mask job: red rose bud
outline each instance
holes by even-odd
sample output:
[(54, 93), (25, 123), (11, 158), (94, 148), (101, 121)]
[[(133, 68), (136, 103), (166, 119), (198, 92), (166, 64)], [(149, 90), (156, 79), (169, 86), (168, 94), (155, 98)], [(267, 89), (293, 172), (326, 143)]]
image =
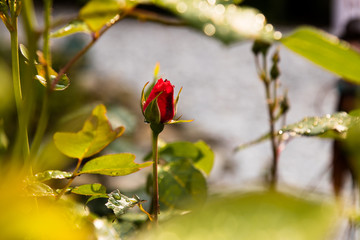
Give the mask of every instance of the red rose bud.
[[(146, 119), (149, 123), (156, 122), (167, 123), (173, 119), (175, 114), (174, 99), (174, 86), (167, 80), (163, 81), (161, 77), (154, 86), (151, 91), (143, 106), (143, 112)], [(149, 107), (150, 109), (146, 109)]]

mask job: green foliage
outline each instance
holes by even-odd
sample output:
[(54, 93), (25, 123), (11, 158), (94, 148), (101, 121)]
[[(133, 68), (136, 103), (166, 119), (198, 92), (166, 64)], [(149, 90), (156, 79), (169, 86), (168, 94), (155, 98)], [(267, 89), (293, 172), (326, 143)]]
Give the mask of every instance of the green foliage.
[(326, 69), (342, 77), (346, 80), (355, 83), (360, 83), (360, 54), (350, 47), (348, 43), (341, 41), (336, 37), (315, 28), (309, 27), (302, 27), (297, 29), (291, 34), (281, 39), (281, 43), (293, 51)]
[(97, 32), (102, 29), (102, 27), (109, 23), (118, 17), (120, 12), (121, 5), (120, 1), (112, 0), (92, 0), (87, 3), (79, 12), (79, 18), (85, 22), (93, 32)]
[[(47, 83), (45, 75), (46, 73), (44, 65), (40, 64), (37, 64), (35, 65), (38, 72), (38, 73), (35, 77), (35, 79), (39, 81), (43, 86), (47, 87)], [(64, 73), (57, 82), (54, 89), (56, 91), (61, 91), (66, 89), (70, 84), (70, 79)], [(57, 77), (59, 75), (58, 74), (54, 69), (50, 68), (49, 69), (50, 79), (50, 83), (53, 83)]]
[(203, 174), (197, 169), (193, 165), (190, 160), (182, 159), (182, 160), (171, 162), (165, 165), (160, 167), (159, 174), (159, 196), (160, 206), (163, 207), (181, 209), (185, 210), (200, 205), (204, 203), (207, 197), (207, 185), (206, 180)]
[(159, 150), (160, 159), (162, 159), (170, 163), (170, 162), (186, 160), (190, 160), (194, 166), (194, 167), (203, 172), (207, 175), (209, 175), (213, 166), (214, 160), (214, 154), (210, 148), (204, 141), (199, 141), (195, 143), (187, 142), (176, 142), (167, 144)]
[[(37, 71), (37, 75), (35, 75), (35, 79), (39, 81), (43, 86), (47, 87), (46, 74), (46, 65), (47, 65), (46, 61), (43, 56), (42, 52), (38, 51), (37, 54), (38, 54), (39, 62), (35, 60), (34, 61), (35, 66)], [(66, 74), (63, 74), (57, 82), (53, 90), (58, 91), (62, 91), (66, 89), (70, 84), (70, 80), (67, 76)], [(50, 79), (50, 83), (54, 82), (58, 75), (58, 74), (51, 66), (47, 66), (49, 73)], [(22, 44), (20, 44), (20, 50), (22, 54), (26, 59), (27, 61), (31, 61), (29, 59), (29, 52), (27, 48)], [(27, 64), (30, 62), (26, 62)]]
[(93, 111), (91, 116), (84, 124), (83, 129), (76, 133), (65, 133), (59, 132), (54, 135), (54, 141), (56, 146), (61, 152), (69, 157), (74, 158), (82, 159), (93, 155), (99, 152), (112, 142), (114, 140), (122, 135), (124, 131), (124, 127), (119, 127), (113, 130), (110, 124), (107, 119), (106, 115), (106, 109), (104, 105), (98, 105)]
[(75, 187), (71, 190), (71, 192), (76, 194), (90, 196), (94, 196), (98, 195), (107, 197), (106, 191), (106, 187), (98, 183), (93, 183), (95, 184), (88, 184), (82, 185)]
[(39, 182), (29, 182), (26, 187), (26, 191), (28, 196), (39, 197), (54, 197), (55, 195), (55, 193), (53, 189), (49, 186), (43, 183)]
[(72, 177), (72, 173), (70, 172), (61, 171), (57, 170), (48, 170), (43, 172), (35, 174), (35, 176), (34, 176), (37, 181), (41, 182), (53, 179), (63, 179), (70, 178)]
[(154, 4), (169, 10), (183, 19), (186, 23), (208, 35), (216, 38), (227, 44), (249, 39), (260, 39), (271, 42), (274, 40), (274, 32), (272, 27), (266, 25), (265, 17), (255, 9), (247, 7), (240, 7), (233, 4), (222, 1), (188, 0), (176, 0), (172, 1), (162, 0), (151, 0)]
[(54, 32), (52, 32), (50, 36), (54, 38), (60, 37), (64, 37), (75, 33), (81, 32), (89, 34), (91, 33), (91, 31), (87, 24), (84, 22), (80, 20), (76, 20), (72, 21), (67, 25), (59, 29)]
[(350, 115), (344, 112), (340, 112), (332, 115), (329, 114), (325, 116), (321, 117), (308, 117), (299, 122), (283, 127), (279, 132), (280, 135), (287, 133), (291, 135), (310, 136), (317, 136), (335, 138), (345, 138), (349, 128), (360, 122), (360, 117)]
[(82, 185), (75, 187), (72, 189), (71, 190), (72, 193), (80, 195), (90, 196), (91, 197), (87, 200), (86, 204), (95, 199), (100, 198), (108, 198), (108, 196), (106, 193), (106, 187), (98, 183), (93, 183), (95, 184), (88, 184)]
[(91, 160), (86, 163), (79, 173), (80, 174), (99, 174), (113, 176), (121, 176), (130, 174), (138, 171), (142, 168), (147, 167), (152, 165), (152, 162), (147, 162), (139, 164), (134, 162), (135, 158), (135, 155), (128, 153), (121, 153), (117, 154), (111, 154), (102, 156)]
[(203, 207), (181, 217), (178, 217), (162, 224), (162, 227), (152, 232), (146, 232), (137, 238), (142, 239), (154, 239), (158, 240), (173, 239), (206, 239), (210, 240), (225, 239), (248, 239), (257, 240), (270, 239), (274, 240), (283, 239), (314, 240), (323, 239), (329, 236), (329, 232), (332, 232), (334, 221), (336, 214), (335, 207), (331, 205), (327, 205), (277, 193), (270, 193), (250, 193), (243, 195), (237, 194), (228, 196), (224, 196), (211, 200)]

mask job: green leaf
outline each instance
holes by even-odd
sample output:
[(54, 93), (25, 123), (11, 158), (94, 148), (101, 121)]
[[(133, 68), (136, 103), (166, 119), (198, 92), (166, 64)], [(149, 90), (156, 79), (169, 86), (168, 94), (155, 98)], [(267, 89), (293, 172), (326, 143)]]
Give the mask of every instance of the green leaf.
[(116, 190), (108, 194), (109, 198), (107, 203), (105, 204), (107, 208), (112, 209), (116, 217), (119, 217), (124, 214), (128, 209), (132, 208), (143, 201), (136, 196), (134, 198), (130, 198), (122, 194), (121, 194), (119, 190)]
[(193, 161), (199, 157), (199, 151), (195, 144), (191, 142), (181, 141), (179, 142), (175, 142), (166, 144), (163, 148), (160, 149), (159, 154), (160, 158), (164, 160), (169, 163), (172, 162), (180, 160), (187, 159), (193, 160)]
[(209, 175), (213, 167), (215, 157), (213, 152), (209, 146), (204, 142), (203, 141), (199, 141), (195, 143), (195, 145), (198, 149), (200, 152), (199, 156), (195, 161), (194, 165), (197, 169), (201, 170), (207, 175)]
[(53, 189), (49, 186), (43, 183), (39, 182), (32, 182), (28, 184), (26, 188), (27, 193), (29, 196), (40, 197), (55, 196), (55, 193)]
[(267, 134), (264, 134), (256, 139), (246, 143), (240, 145), (235, 148), (235, 151), (240, 151), (256, 144), (258, 144), (269, 139), (270, 139), (270, 133), (265, 133)]
[(104, 105), (100, 104), (92, 111), (92, 115), (88, 118), (84, 124), (83, 129), (76, 133), (67, 133), (59, 132), (55, 133), (54, 137), (54, 141), (56, 146), (61, 152), (69, 157), (74, 158), (82, 159), (93, 155), (99, 152), (112, 142), (112, 141), (121, 136), (124, 131), (124, 127), (119, 127), (113, 130), (106, 116), (106, 109)]
[(265, 17), (255, 9), (246, 7), (239, 7), (234, 4), (228, 3), (224, 1), (187, 0), (175, 0), (171, 1), (165, 0), (151, 0), (154, 4), (169, 10), (181, 18), (191, 26), (203, 32), (208, 36), (212, 36), (227, 44), (248, 39), (260, 39), (271, 42), (274, 38), (273, 26), (267, 25), (266, 26)]
[(200, 205), (204, 203), (206, 199), (207, 195), (207, 186), (206, 181), (202, 173), (197, 169), (193, 165), (189, 160), (183, 159), (185, 160), (172, 162), (160, 168), (158, 175), (159, 179), (159, 196), (160, 206), (164, 207), (180, 209), (189, 209), (195, 205)]
[(130, 174), (138, 171), (142, 168), (147, 167), (152, 165), (152, 162), (147, 162), (139, 164), (134, 162), (135, 158), (135, 155), (128, 153), (121, 153), (117, 154), (111, 154), (99, 157), (91, 160), (86, 163), (82, 169), (79, 174), (99, 174), (113, 176), (121, 176)]
[[(37, 70), (38, 74), (35, 77), (35, 79), (39, 81), (43, 86), (47, 87), (47, 83), (45, 75), (46, 75), (45, 68), (42, 64), (36, 64), (35, 66)], [(70, 80), (67, 76), (66, 74), (63, 74), (55, 86), (54, 90), (57, 91), (61, 91), (66, 89), (70, 84)], [(50, 81), (51, 83), (55, 80), (58, 75), (58, 74), (55, 70), (50, 67), (49, 70), (50, 77)]]
[(95, 184), (88, 184), (82, 185), (75, 187), (71, 190), (71, 192), (76, 194), (90, 196), (103, 196), (106, 198), (107, 198), (106, 189), (106, 187), (98, 183), (93, 183)]
[(176, 161), (181, 161), (186, 159), (191, 161), (194, 165), (194, 167), (202, 171), (207, 175), (209, 175), (213, 166), (214, 160), (214, 154), (210, 148), (205, 142), (201, 141), (195, 143), (189, 142), (182, 141), (184, 142), (175, 142), (167, 144), (162, 148), (160, 149), (159, 154), (160, 158), (164, 160), (169, 163)]
[(341, 112), (331, 115), (329, 114), (325, 116), (321, 117), (308, 117), (299, 122), (283, 127), (279, 132), (280, 136), (286, 133), (292, 136), (300, 135), (303, 136), (317, 136), (333, 138), (337, 137), (341, 138), (345, 138), (349, 128), (354, 125), (360, 123), (360, 117), (350, 115), (345, 112)]
[(122, 0), (90, 0), (85, 6), (80, 9), (79, 18), (85, 22), (93, 32), (97, 32), (103, 28), (106, 24), (111, 24), (118, 19), (120, 14), (124, 11), (127, 11), (134, 7), (137, 4), (141, 2), (146, 2), (148, 1)]
[(351, 82), (359, 84), (360, 82), (360, 56), (358, 52), (351, 48), (349, 43), (340, 40), (336, 37), (323, 31), (310, 27), (300, 27), (291, 34), (281, 39), (282, 44), (291, 50), (299, 54), (313, 62)]
[(147, 231), (138, 237), (138, 239), (151, 240), (164, 240), (171, 239), (170, 235), (182, 240), (199, 239), (215, 240), (222, 239), (241, 239), (262, 240), (266, 239), (277, 240), (289, 239), (306, 240), (312, 240), (327, 239), (337, 225), (340, 218), (337, 211), (336, 206), (320, 202), (316, 202), (273, 192), (266, 192), (264, 193), (248, 193), (242, 195), (238, 193), (210, 200), (205, 206), (190, 213), (172, 219), (162, 224), (162, 228), (152, 231)]
[(26, 45), (20, 44), (20, 51), (23, 56), (28, 60), (29, 60), (30, 56), (29, 58), (29, 52), (27, 48), (24, 46)]
[(63, 37), (76, 33), (81, 32), (89, 34), (91, 33), (91, 31), (87, 24), (83, 21), (79, 20), (74, 20), (76, 21), (71, 21), (70, 23), (63, 27), (50, 34), (50, 37), (55, 38), (59, 37)]
[(70, 172), (61, 171), (57, 170), (48, 170), (43, 172), (35, 174), (35, 178), (36, 180), (41, 182), (53, 179), (63, 179), (70, 178), (72, 177), (72, 173)]

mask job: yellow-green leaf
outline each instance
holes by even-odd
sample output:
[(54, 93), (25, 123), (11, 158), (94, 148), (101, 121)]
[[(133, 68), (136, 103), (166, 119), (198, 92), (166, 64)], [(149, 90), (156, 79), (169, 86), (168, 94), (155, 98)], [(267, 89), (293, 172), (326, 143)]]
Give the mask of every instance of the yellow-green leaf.
[(80, 32), (87, 33), (91, 33), (91, 31), (88, 25), (83, 21), (79, 20), (76, 20), (71, 22), (65, 26), (59, 29), (54, 32), (52, 32), (50, 36), (54, 38), (58, 37), (62, 37), (70, 35), (76, 33)]
[(80, 19), (84, 21), (89, 27), (93, 32), (97, 32), (104, 26), (119, 15), (121, 7), (120, 2), (115, 0), (91, 0), (81, 9), (79, 15)]
[(300, 27), (289, 35), (281, 39), (281, 43), (288, 48), (306, 58), (316, 64), (342, 77), (346, 80), (359, 84), (360, 84), (360, 54), (352, 48), (351, 48), (349, 43), (340, 40), (335, 36), (318, 29), (311, 27)]
[(92, 111), (92, 115), (88, 118), (84, 124), (83, 129), (76, 133), (57, 132), (54, 136), (54, 141), (56, 146), (61, 152), (69, 157), (74, 158), (82, 159), (93, 155), (99, 152), (112, 142), (112, 141), (121, 136), (124, 131), (124, 127), (119, 127), (113, 130), (106, 116), (106, 109), (104, 105), (100, 104)]
[(95, 196), (107, 198), (108, 196), (106, 193), (106, 187), (98, 183), (93, 183), (95, 184), (88, 184), (82, 185), (75, 187), (71, 190), (71, 192), (76, 194), (90, 196)]
[(135, 155), (128, 153), (120, 153), (118, 154), (111, 154), (102, 156), (91, 160), (87, 162), (81, 170), (79, 174), (99, 174), (111, 176), (121, 176), (130, 174), (138, 171), (142, 168), (147, 167), (152, 165), (152, 162), (147, 162), (139, 164), (135, 162)]
[(170, 1), (166, 0), (151, 0), (154, 4), (169, 10), (181, 18), (191, 26), (201, 31), (207, 35), (218, 39), (227, 44), (249, 39), (259, 39), (272, 42), (275, 39), (280, 37), (280, 33), (274, 34), (274, 29), (272, 25), (267, 25), (264, 15), (260, 13), (256, 9), (247, 7), (240, 7), (232, 3), (232, 1), (223, 1), (215, 0), (211, 1), (201, 0), (174, 0)]

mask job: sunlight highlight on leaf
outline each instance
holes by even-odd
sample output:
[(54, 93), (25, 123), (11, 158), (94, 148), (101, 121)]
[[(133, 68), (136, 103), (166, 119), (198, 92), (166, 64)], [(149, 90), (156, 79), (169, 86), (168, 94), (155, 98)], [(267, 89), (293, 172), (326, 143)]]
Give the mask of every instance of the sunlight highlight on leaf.
[(99, 152), (117, 138), (121, 136), (125, 130), (122, 126), (117, 128), (113, 130), (106, 116), (106, 109), (104, 105), (100, 104), (92, 111), (91, 117), (87, 119), (83, 126), (82, 130), (76, 133), (67, 133), (59, 132), (55, 133), (54, 137), (54, 141), (56, 146), (61, 152), (69, 157), (74, 158), (82, 159), (93, 155)]

